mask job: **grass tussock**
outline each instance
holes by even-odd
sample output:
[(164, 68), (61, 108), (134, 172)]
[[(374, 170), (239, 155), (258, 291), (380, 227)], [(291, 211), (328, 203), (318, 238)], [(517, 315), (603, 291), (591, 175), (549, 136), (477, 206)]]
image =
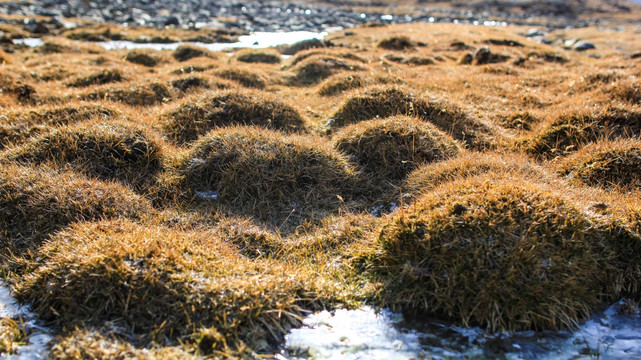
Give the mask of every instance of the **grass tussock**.
[(360, 121), (377, 118), (384, 118), (392, 116), (401, 115), (416, 117), (433, 124), (456, 139), (461, 141), (467, 146), (484, 148), (489, 146), (488, 138), (490, 131), (486, 126), (471, 118), (460, 109), (451, 104), (437, 101), (427, 101), (397, 87), (375, 87), (349, 98), (336, 112), (328, 124), (331, 129), (337, 129)]
[(294, 55), (299, 52), (311, 49), (320, 48), (324, 48), (331, 47), (331, 44), (325, 41), (317, 39), (312, 39), (308, 40), (301, 41), (291, 45), (286, 45), (278, 47), (277, 50), (283, 55)]
[(81, 99), (88, 100), (102, 100), (125, 104), (131, 106), (143, 106), (145, 107), (157, 105), (167, 101), (171, 100), (172, 96), (169, 90), (165, 84), (157, 82), (148, 84), (123, 86), (119, 87), (102, 87), (80, 96)]
[(14, 319), (8, 317), (0, 318), (0, 354), (9, 356), (16, 353), (17, 349), (21, 346), (27, 344), (27, 330), (20, 318)]
[(151, 206), (146, 200), (121, 185), (88, 179), (76, 173), (54, 171), (42, 167), (3, 165), (0, 169), (0, 206), (3, 210), (3, 215), (0, 219), (0, 240), (3, 251), (3, 261), (13, 254), (18, 255), (36, 248), (47, 236), (73, 222), (95, 219), (124, 217), (136, 219), (151, 211)]
[(164, 59), (159, 51), (149, 50), (135, 49), (130, 51), (125, 55), (124, 60), (132, 63), (148, 67), (154, 67), (164, 61)]
[(443, 184), (487, 174), (500, 178), (513, 176), (534, 181), (543, 181), (549, 177), (541, 167), (530, 162), (526, 156), (515, 154), (481, 153), (474, 152), (464, 152), (458, 156), (445, 161), (425, 164), (410, 173), (402, 186), (403, 191), (407, 193), (410, 198), (419, 197), (422, 193), (431, 191)]
[(641, 190), (641, 141), (628, 139), (613, 142), (607, 141), (587, 145), (575, 154), (566, 159), (561, 166), (560, 173), (592, 186), (599, 186), (611, 189), (619, 189), (631, 191)]
[(215, 72), (215, 75), (223, 79), (232, 81), (237, 83), (245, 87), (249, 88), (260, 89), (264, 89), (267, 85), (267, 81), (260, 75), (250, 71), (231, 68), (223, 69)]
[(387, 54), (382, 57), (386, 60), (396, 63), (413, 66), (417, 66), (434, 65), (436, 62), (431, 57), (413, 56), (409, 57), (401, 55), (395, 54)]
[(607, 290), (617, 271), (610, 263), (613, 253), (604, 247), (611, 235), (596, 226), (592, 219), (571, 203), (532, 183), (519, 183), (486, 177), (452, 184), (420, 198), (407, 210), (390, 219), (379, 234), (375, 251), (362, 258), (366, 272), (382, 283), (380, 298), (384, 305), (452, 320), (465, 325), (479, 325), (493, 330), (550, 329), (572, 327), (602, 301)]
[(222, 351), (248, 349), (256, 351), (273, 351), (290, 326), (299, 325), (303, 311), (316, 309), (334, 296), (332, 283), (320, 281), (310, 272), (297, 271), (276, 261), (263, 259), (248, 260), (237, 254), (222, 234), (215, 231), (199, 230), (183, 231), (156, 225), (141, 225), (126, 221), (103, 221), (96, 223), (78, 224), (57, 234), (39, 253), (39, 259), (33, 272), (17, 289), (18, 298), (31, 301), (40, 318), (65, 332), (74, 331), (77, 325), (99, 326), (107, 322), (115, 322), (121, 326), (121, 340), (136, 339), (140, 342), (169, 345), (177, 340), (194, 348), (204, 356)]
[(226, 212), (249, 216), (275, 227), (286, 229), (306, 221), (315, 221), (337, 212), (343, 204), (342, 199), (350, 200), (356, 186), (357, 174), (344, 157), (326, 144), (313, 137), (291, 136), (258, 128), (234, 127), (215, 130), (195, 142), (178, 167), (182, 175), (181, 185), (190, 197), (205, 197), (198, 194), (215, 194), (216, 200), (210, 201), (211, 206), (221, 204)]
[(431, 124), (418, 119), (404, 116), (398, 116), (389, 118), (362, 122), (345, 127), (333, 137), (334, 146), (339, 150), (355, 159), (358, 164), (371, 176), (380, 181), (397, 181), (402, 179), (409, 173), (423, 163), (443, 161), (458, 154), (460, 150), (459, 145), (449, 136)]
[(172, 111), (162, 116), (163, 128), (168, 138), (179, 144), (185, 144), (194, 140), (214, 128), (232, 125), (254, 125), (287, 132), (302, 131), (306, 128), (303, 119), (295, 109), (279, 101), (266, 98), (258, 94), (230, 92), (211, 93), (207, 96), (194, 100), (189, 100), (178, 106)]
[(378, 47), (383, 49), (390, 50), (404, 51), (407, 50), (413, 50), (417, 47), (417, 43), (406, 36), (394, 36), (381, 40), (377, 45)]
[(105, 121), (121, 117), (114, 110), (101, 105), (88, 104), (84, 105), (70, 105), (62, 107), (58, 106), (46, 106), (33, 109), (9, 113), (0, 117), (0, 150), (10, 145), (19, 144), (31, 137), (47, 131), (53, 126), (58, 126), (71, 124), (91, 119), (95, 119)]
[(209, 81), (201, 77), (195, 76), (187, 76), (172, 81), (171, 84), (172, 88), (176, 89), (184, 93), (188, 92), (192, 92), (195, 90), (204, 90), (208, 89), (212, 86)]
[(194, 58), (201, 57), (216, 57), (212, 53), (205, 49), (192, 45), (181, 45), (173, 52), (172, 56), (178, 61), (183, 62)]
[(103, 180), (117, 181), (130, 186), (137, 190), (142, 190), (154, 183), (156, 174), (162, 169), (162, 143), (144, 128), (123, 123), (113, 123), (105, 124), (100, 121), (93, 121), (64, 126), (35, 138), (19, 147), (7, 150), (4, 154), (0, 153), (0, 160), (7, 162), (46, 164), (55, 168), (70, 168), (85, 175)]
[(121, 72), (117, 70), (103, 70), (101, 71), (84, 77), (80, 77), (73, 80), (69, 82), (69, 86), (74, 87), (84, 87), (107, 84), (111, 83), (115, 83), (124, 81), (125, 79)]
[(551, 158), (575, 152), (585, 144), (604, 139), (614, 139), (624, 137), (637, 137), (641, 135), (641, 111), (621, 108), (601, 108), (594, 111), (587, 111), (564, 114), (545, 127), (532, 137), (522, 140), (518, 145), (533, 155), (543, 158)]
[(337, 73), (347, 71), (354, 71), (363, 70), (362, 66), (345, 61), (341, 59), (325, 56), (313, 56), (298, 64), (293, 68), (294, 74), (288, 81), (290, 85), (299, 86), (305, 86), (314, 85)]
[(245, 50), (240, 52), (236, 55), (236, 59), (241, 62), (250, 63), (280, 64), (281, 60), (281, 55), (277, 51), (269, 50)]
[(351, 75), (341, 75), (328, 80), (327, 82), (323, 83), (319, 91), (319, 95), (324, 96), (335, 96), (343, 93), (347, 91), (364, 87), (371, 84), (369, 79), (360, 75), (356, 74)]

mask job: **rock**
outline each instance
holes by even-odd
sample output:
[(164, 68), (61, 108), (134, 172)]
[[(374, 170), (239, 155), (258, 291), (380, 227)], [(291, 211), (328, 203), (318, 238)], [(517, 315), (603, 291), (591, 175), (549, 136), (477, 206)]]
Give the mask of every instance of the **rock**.
[(577, 41), (572, 47), (573, 50), (578, 51), (585, 51), (590, 49), (594, 49), (596, 48), (595, 45), (589, 42), (583, 41)]
[(164, 21), (165, 26), (178, 26), (180, 25), (180, 21), (177, 16), (170, 16)]
[(458, 62), (461, 65), (471, 65), (474, 60), (474, 55), (471, 53), (467, 53), (461, 57)]

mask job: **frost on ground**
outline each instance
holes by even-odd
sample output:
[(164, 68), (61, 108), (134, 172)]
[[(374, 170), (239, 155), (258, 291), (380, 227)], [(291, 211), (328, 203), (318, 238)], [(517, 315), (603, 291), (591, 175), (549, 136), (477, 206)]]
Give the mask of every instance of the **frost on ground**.
[(494, 358), (498, 356), (508, 359), (567, 359), (590, 358), (625, 359), (641, 357), (641, 315), (637, 307), (621, 300), (583, 323), (574, 331), (542, 332), (526, 331), (511, 333), (490, 333), (479, 328), (467, 328), (453, 327), (435, 322), (406, 321), (401, 315), (386, 310), (376, 313), (374, 309), (367, 307), (356, 310), (339, 310), (332, 314), (326, 311), (314, 314), (305, 319), (303, 327), (291, 331), (286, 337), (285, 350), (280, 358), (299, 359), (304, 358), (341, 360), (372, 359), (407, 359)]
[(22, 319), (24, 322), (23, 326), (27, 329), (28, 339), (27, 344), (19, 347), (14, 354), (10, 354), (0, 353), (0, 359), (25, 360), (33, 360), (46, 359), (48, 356), (48, 345), (52, 337), (47, 329), (37, 325), (35, 315), (25, 306), (18, 305), (12, 296), (10, 291), (6, 285), (0, 282), (0, 318)]

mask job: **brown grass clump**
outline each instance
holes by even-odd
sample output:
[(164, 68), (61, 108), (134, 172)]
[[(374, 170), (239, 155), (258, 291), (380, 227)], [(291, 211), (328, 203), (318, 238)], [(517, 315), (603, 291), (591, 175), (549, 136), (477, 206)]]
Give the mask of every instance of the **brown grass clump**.
[(63, 107), (55, 106), (47, 106), (25, 111), (6, 114), (5, 116), (0, 116), (0, 150), (12, 144), (18, 144), (23, 142), (30, 137), (47, 131), (53, 126), (57, 126), (69, 124), (91, 119), (98, 119), (105, 121), (119, 116), (112, 109), (99, 105), (86, 104), (88, 105), (71, 105)]
[(380, 41), (377, 46), (380, 48), (390, 50), (396, 50), (400, 51), (405, 50), (412, 50), (416, 48), (417, 44), (408, 37), (406, 36), (392, 36), (394, 37), (387, 38)]
[(407, 210), (390, 219), (379, 234), (376, 251), (365, 257), (365, 270), (385, 287), (380, 294), (383, 304), (408, 311), (414, 311), (456, 321), (466, 326), (479, 325), (494, 330), (541, 329), (555, 329), (574, 326), (578, 320), (587, 316), (593, 308), (601, 302), (615, 270), (609, 263), (613, 256), (604, 246), (610, 235), (597, 229), (592, 219), (572, 204), (536, 184), (486, 178), (454, 183), (435, 192), (426, 194)]
[(217, 231), (197, 230), (178, 230), (152, 224), (140, 225), (127, 221), (104, 221), (97, 223), (78, 224), (59, 233), (39, 252), (35, 270), (17, 288), (17, 298), (33, 302), (32, 306), (41, 319), (65, 332), (74, 331), (78, 325), (99, 326), (115, 322), (120, 325), (120, 339), (136, 339), (137, 343), (170, 345), (178, 340), (194, 347), (202, 354), (207, 355), (221, 351), (274, 351), (288, 329), (299, 324), (305, 309), (315, 310), (331, 296), (331, 283), (320, 281), (310, 273), (302, 272), (272, 260), (248, 260), (238, 255)]
[(408, 57), (396, 54), (387, 54), (382, 57), (389, 61), (406, 65), (419, 66), (432, 65), (436, 63), (433, 59), (428, 57), (414, 56)]
[(144, 50), (131, 50), (125, 55), (124, 60), (133, 63), (141, 65), (148, 67), (154, 67), (159, 64), (162, 60), (161, 56), (156, 51)]
[(161, 348), (154, 346), (150, 348), (141, 347), (137, 347), (126, 341), (118, 338), (114, 329), (90, 329), (77, 329), (57, 338), (55, 343), (50, 350), (50, 357), (54, 359), (61, 360), (94, 359), (131, 359), (144, 360), (159, 359), (178, 360), (183, 359), (194, 360), (202, 358), (192, 350), (184, 348), (187, 346), (165, 346)]
[(291, 45), (286, 45), (278, 47), (277, 49), (281, 54), (286, 55), (294, 55), (299, 52), (302, 51), (315, 48), (324, 48), (332, 46), (323, 40), (313, 39), (307, 40), (301, 41)]
[(278, 64), (281, 62), (281, 57), (279, 53), (275, 51), (271, 50), (246, 50), (238, 53), (236, 57), (237, 60), (242, 62), (249, 63), (255, 63)]
[(151, 210), (150, 203), (129, 190), (117, 184), (90, 180), (73, 173), (61, 173), (41, 167), (22, 167), (4, 164), (0, 169), (0, 208), (3, 209), (0, 219), (0, 242), (3, 249), (2, 258), (34, 249), (50, 234), (73, 222), (93, 219), (125, 217), (130, 218), (139, 218)]
[(372, 88), (347, 100), (337, 111), (329, 122), (329, 128), (335, 129), (361, 121), (376, 118), (384, 118), (392, 116), (401, 115), (416, 117), (432, 123), (444, 132), (448, 133), (456, 139), (464, 142), (466, 146), (484, 148), (489, 146), (488, 138), (490, 130), (482, 124), (466, 115), (463, 111), (453, 105), (435, 101), (428, 102), (396, 87), (388, 87), (384, 88)]
[(104, 180), (115, 180), (127, 185), (133, 186), (137, 190), (142, 190), (154, 182), (155, 175), (161, 170), (162, 154), (162, 145), (143, 128), (131, 125), (115, 123), (105, 124), (99, 121), (76, 124), (59, 128), (49, 133), (35, 138), (19, 147), (9, 150), (0, 156), (0, 160), (14, 162), (40, 164), (45, 163), (57, 168), (69, 167), (88, 176)]
[(213, 93), (200, 99), (188, 101), (180, 105), (171, 112), (163, 115), (164, 130), (168, 137), (173, 141), (180, 144), (184, 144), (194, 140), (214, 128), (232, 125), (254, 125), (288, 132), (293, 131), (301, 131), (305, 129), (304, 121), (296, 110), (278, 101), (266, 99), (261, 96), (249, 93), (225, 92), (221, 93)]
[(637, 137), (641, 135), (641, 112), (634, 110), (630, 110), (615, 108), (606, 108), (591, 112), (570, 113), (563, 115), (540, 131), (534, 137), (523, 140), (519, 145), (530, 153), (543, 158), (549, 158), (566, 155), (575, 151), (585, 144), (602, 139), (614, 139), (622, 137)]
[(177, 89), (182, 92), (188, 92), (199, 89), (208, 89), (211, 87), (209, 81), (200, 77), (194, 76), (189, 76), (178, 79), (171, 81), (171, 87)]
[(230, 80), (240, 84), (245, 87), (259, 89), (263, 89), (267, 86), (267, 82), (259, 75), (250, 71), (230, 68), (216, 71), (215, 75), (223, 79)]
[(198, 57), (213, 57), (213, 55), (208, 51), (206, 49), (191, 45), (181, 45), (174, 51), (173, 56), (176, 60), (182, 62)]
[(560, 173), (571, 177), (589, 185), (628, 190), (641, 190), (641, 141), (636, 140), (620, 140), (613, 142), (608, 141), (591, 144), (586, 146), (563, 162)]
[(68, 86), (77, 87), (85, 87), (97, 85), (100, 85), (117, 82), (122, 82), (124, 78), (121, 72), (117, 70), (102, 70), (101, 72), (95, 73), (85, 77), (80, 77), (71, 81)]
[(612, 95), (616, 98), (629, 103), (641, 105), (641, 81), (637, 81), (636, 83), (632, 81), (618, 82), (611, 91)]
[(346, 71), (353, 71), (364, 70), (360, 65), (353, 64), (343, 60), (331, 57), (323, 56), (313, 56), (297, 65), (293, 69), (295, 75), (289, 79), (289, 84), (297, 86), (303, 86), (314, 85), (331, 76), (339, 72)]
[(27, 330), (21, 322), (21, 319), (13, 319), (8, 317), (0, 318), (0, 354), (7, 356), (15, 353), (18, 347), (27, 343)]
[(311, 137), (289, 136), (259, 128), (235, 127), (215, 130), (198, 140), (178, 167), (179, 171), (183, 176), (182, 185), (192, 197), (209, 197), (201, 194), (215, 194), (213, 204), (221, 204), (227, 212), (249, 216), (277, 228), (295, 226), (306, 220), (317, 220), (337, 212), (342, 203), (341, 199), (349, 200), (355, 188), (356, 174), (345, 158), (329, 146)]
[(425, 164), (410, 173), (402, 187), (403, 191), (411, 197), (415, 197), (434, 189), (445, 183), (461, 180), (486, 174), (491, 174), (498, 178), (512, 177), (516, 176), (525, 179), (540, 181), (550, 178), (541, 167), (530, 162), (526, 156), (515, 154), (481, 153), (475, 152), (465, 152), (454, 158), (440, 162)]
[(355, 158), (359, 165), (378, 181), (394, 181), (402, 179), (410, 172), (421, 164), (445, 160), (454, 156), (460, 151), (459, 145), (448, 135), (440, 131), (433, 125), (415, 118), (402, 116), (363, 122), (351, 125), (343, 129), (333, 137), (334, 146), (339, 150)]
[(355, 74), (351, 74), (349, 75), (343, 75), (329, 80), (323, 84), (319, 91), (319, 95), (324, 96), (334, 96), (342, 93), (346, 91), (363, 87), (369, 84), (369, 80), (361, 75)]
[(116, 87), (102, 87), (80, 97), (87, 100), (103, 100), (126, 104), (132, 106), (151, 106), (160, 104), (171, 99), (171, 94), (167, 86), (161, 83), (150, 83), (150, 84)]

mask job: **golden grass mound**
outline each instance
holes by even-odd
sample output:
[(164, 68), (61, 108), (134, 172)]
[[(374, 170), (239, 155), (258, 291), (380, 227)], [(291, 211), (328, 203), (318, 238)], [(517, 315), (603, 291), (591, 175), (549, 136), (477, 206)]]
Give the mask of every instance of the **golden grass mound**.
[(195, 90), (209, 89), (211, 86), (209, 81), (203, 78), (196, 76), (188, 76), (186, 77), (180, 78), (172, 81), (171, 84), (172, 88), (176, 89), (184, 93), (187, 92), (191, 92)]
[[(341, 198), (349, 199), (355, 185), (356, 173), (343, 156), (318, 139), (313, 137), (291, 136), (259, 128), (235, 127), (215, 130), (194, 143), (189, 153), (178, 167), (184, 175), (183, 185), (189, 193), (202, 198), (215, 197), (210, 203), (222, 205), (227, 212), (246, 215), (276, 227), (295, 225), (305, 220), (317, 220), (337, 211), (342, 204)], [(198, 194), (216, 194), (210, 196)]]
[(236, 57), (237, 60), (242, 62), (249, 63), (255, 63), (278, 64), (281, 62), (281, 57), (279, 53), (275, 51), (271, 50), (250, 50), (252, 49), (239, 52)]
[(411, 50), (416, 49), (417, 43), (406, 36), (393, 36), (382, 40), (376, 45), (380, 48), (390, 50), (396, 50), (400, 51), (407, 50)]
[(390, 118), (366, 121), (351, 125), (343, 129), (333, 137), (334, 146), (339, 150), (348, 155), (353, 156), (359, 165), (368, 173), (380, 181), (389, 180), (393, 181), (402, 179), (410, 172), (423, 163), (438, 162), (452, 157), (458, 154), (460, 147), (452, 138), (431, 124), (418, 119), (405, 116), (397, 116)]
[(354, 71), (363, 70), (362, 66), (337, 58), (328, 56), (312, 56), (302, 61), (293, 68), (294, 74), (288, 81), (290, 85), (299, 86), (308, 86), (317, 84), (335, 74), (346, 71)]
[(614, 142), (606, 141), (588, 145), (567, 159), (561, 166), (560, 173), (571, 177), (589, 185), (618, 189), (633, 190), (641, 190), (641, 141), (628, 139)]
[(162, 146), (160, 141), (143, 128), (123, 123), (113, 123), (105, 124), (99, 121), (76, 124), (59, 128), (41, 136), (35, 138), (21, 146), (10, 150), (1, 155), (0, 160), (22, 163), (41, 164), (45, 163), (58, 168), (71, 168), (88, 176), (104, 180), (115, 180), (141, 191), (155, 181), (155, 175), (162, 169)]
[(33, 249), (50, 234), (73, 222), (93, 219), (125, 217), (136, 219), (151, 211), (151, 206), (146, 200), (126, 188), (114, 183), (108, 183), (86, 179), (78, 174), (53, 171), (42, 167), (25, 167), (5, 164), (0, 169), (0, 208), (3, 209), (0, 219), (0, 242), (3, 249), (1, 258)]
[(68, 86), (75, 87), (85, 87), (97, 85), (101, 85), (111, 83), (122, 82), (124, 79), (124, 77), (119, 70), (103, 70), (100, 72), (89, 75), (85, 77), (80, 77), (70, 82)]
[(496, 177), (504, 178), (514, 176), (529, 180), (544, 181), (551, 178), (542, 167), (533, 163), (524, 155), (505, 153), (501, 154), (497, 153), (464, 152), (458, 156), (445, 161), (426, 164), (422, 165), (410, 173), (402, 186), (403, 191), (411, 197), (416, 197), (427, 191), (431, 191), (443, 184), (454, 181), (462, 180), (490, 173)]
[(172, 96), (166, 85), (162, 83), (149, 83), (149, 84), (115, 87), (101, 87), (79, 97), (85, 100), (104, 100), (118, 103), (122, 103), (131, 106), (151, 106), (158, 105), (166, 101), (171, 100)]
[(249, 347), (249, 351), (273, 351), (288, 329), (299, 324), (305, 310), (316, 309), (332, 297), (332, 284), (318, 279), (310, 272), (302, 272), (273, 260), (247, 259), (236, 253), (223, 235), (213, 230), (179, 230), (152, 224), (140, 225), (126, 220), (81, 223), (57, 234), (38, 253), (40, 260), (34, 263), (35, 269), (17, 288), (17, 298), (30, 302), (41, 319), (65, 332), (74, 331), (78, 325), (97, 327), (111, 322), (119, 324), (121, 340), (136, 339), (136, 343), (170, 345), (179, 342), (193, 345), (203, 354)]
[(255, 73), (246, 70), (242, 70), (238, 69), (229, 68), (215, 72), (215, 75), (223, 79), (230, 80), (239, 84), (245, 87), (259, 89), (264, 89), (267, 85), (266, 80), (261, 76)]
[(206, 49), (191, 45), (181, 45), (174, 51), (173, 56), (176, 60), (182, 62), (198, 57), (212, 57), (213, 55)]
[(8, 317), (0, 318), (0, 354), (7, 355), (15, 354), (18, 347), (27, 343), (27, 333), (25, 327), (21, 322), (21, 319), (13, 319)]
[(84, 105), (52, 106), (47, 106), (21, 111), (6, 114), (5, 116), (0, 116), (0, 150), (12, 144), (18, 144), (23, 142), (30, 137), (47, 131), (53, 126), (57, 126), (69, 124), (91, 119), (97, 119), (106, 121), (116, 117), (120, 117), (114, 110), (100, 105), (88, 104)]
[(622, 137), (641, 137), (641, 112), (635, 109), (603, 108), (593, 112), (581, 112), (564, 114), (530, 138), (526, 139), (519, 144), (528, 152), (538, 157), (545, 158), (550, 158), (567, 155), (576, 151), (585, 144), (605, 139), (614, 139)]
[(384, 305), (453, 320), (465, 325), (479, 325), (493, 330), (552, 329), (571, 327), (603, 300), (617, 295), (606, 290), (618, 273), (609, 262), (613, 257), (604, 245), (609, 239), (609, 233), (599, 230), (594, 222), (577, 207), (534, 183), (486, 178), (454, 183), (435, 192), (426, 194), (405, 211), (390, 219), (381, 231), (377, 241), (378, 250), (366, 257), (366, 270), (384, 285), (380, 297)]
[(443, 131), (462, 141), (466, 146), (483, 148), (488, 146), (490, 130), (486, 126), (471, 118), (460, 109), (450, 104), (435, 101), (429, 102), (417, 97), (413, 94), (405, 91), (398, 87), (373, 87), (348, 99), (337, 111), (329, 122), (329, 128), (336, 129), (354, 123), (365, 120), (401, 115), (417, 117), (425, 121), (429, 121)]
[(185, 102), (177, 107), (172, 111), (162, 116), (163, 127), (166, 134), (172, 141), (181, 144), (189, 143), (214, 128), (232, 125), (253, 125), (288, 132), (305, 130), (305, 122), (298, 112), (293, 108), (279, 101), (266, 98), (261, 95), (254, 93), (223, 92), (221, 93), (211, 93), (207, 96)]
[(160, 63), (163, 60), (161, 56), (157, 51), (136, 49), (138, 50), (131, 50), (125, 55), (124, 60), (136, 64), (142, 65), (148, 67), (154, 67)]

